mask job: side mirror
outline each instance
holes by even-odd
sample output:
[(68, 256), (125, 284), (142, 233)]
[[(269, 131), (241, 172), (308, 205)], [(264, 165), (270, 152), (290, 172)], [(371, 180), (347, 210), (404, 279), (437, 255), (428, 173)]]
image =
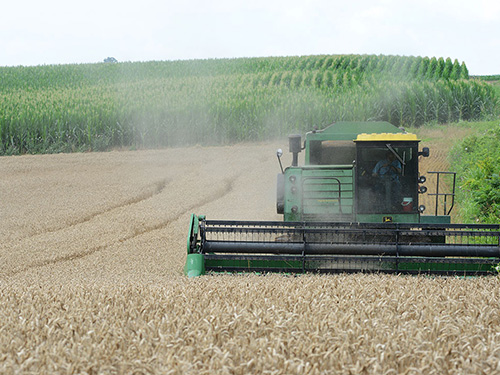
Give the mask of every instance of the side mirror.
[(429, 149), (428, 147), (424, 147), (421, 152), (418, 153), (419, 156), (428, 157), (429, 157), (430, 151), (429, 153)]
[(284, 174), (284, 171), (282, 166), (281, 157), (283, 153), (282, 149), (278, 149), (276, 153), (280, 166), (282, 174)]

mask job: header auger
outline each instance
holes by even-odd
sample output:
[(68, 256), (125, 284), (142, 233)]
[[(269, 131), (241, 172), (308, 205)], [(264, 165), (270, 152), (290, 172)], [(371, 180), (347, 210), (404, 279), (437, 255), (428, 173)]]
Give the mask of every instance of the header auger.
[[(436, 189), (436, 212), (432, 215), (425, 215), (425, 206), (419, 204), (419, 196), (427, 192), (426, 177), (419, 173), (419, 158), (429, 156), (428, 148), (418, 149), (419, 141), (416, 136), (385, 122), (342, 122), (333, 124), (323, 130), (308, 132), (302, 147), (301, 135), (289, 136), (289, 147), (293, 157), (291, 166), (282, 170), (277, 179), (277, 212), (283, 215), (285, 221), (228, 221), (208, 220), (203, 216), (192, 215), (187, 247), (188, 251), (185, 272), (188, 276), (198, 276), (208, 271), (225, 272), (245, 271), (266, 272), (355, 272), (422, 273), (476, 275), (492, 273), (500, 260), (500, 225), (452, 224), (449, 216), (454, 204), (454, 174), (450, 172), (428, 172), (437, 174), (437, 182), (442, 174), (453, 175), (451, 192), (443, 193)], [(298, 166), (298, 154), (305, 149), (305, 166)], [(438, 199), (444, 203), (443, 215), (438, 215)], [(282, 151), (278, 150), (280, 165)]]

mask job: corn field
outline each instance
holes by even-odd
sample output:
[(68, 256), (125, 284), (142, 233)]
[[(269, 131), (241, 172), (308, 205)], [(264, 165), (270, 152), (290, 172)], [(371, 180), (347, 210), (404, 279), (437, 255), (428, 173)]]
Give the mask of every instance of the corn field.
[(450, 59), (394, 56), (322, 55), (316, 56), (225, 59), (159, 62), (73, 65), (0, 68), (0, 154), (41, 153), (95, 150), (105, 150), (124, 147), (145, 148), (199, 144), (221, 144), (252, 140), (263, 140), (296, 131), (308, 130), (315, 126), (322, 127), (335, 121), (348, 120), (386, 120), (396, 125), (417, 127), (429, 122), (441, 123), (482, 119), (496, 115), (498, 101), (495, 91), (486, 82), (470, 79), (466, 65)]

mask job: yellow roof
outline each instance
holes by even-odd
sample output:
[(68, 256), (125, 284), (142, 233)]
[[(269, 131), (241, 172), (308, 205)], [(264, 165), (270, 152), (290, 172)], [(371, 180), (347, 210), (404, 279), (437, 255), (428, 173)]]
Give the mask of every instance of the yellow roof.
[(371, 134), (363, 133), (357, 135), (356, 141), (419, 141), (416, 135), (411, 133), (373, 133)]

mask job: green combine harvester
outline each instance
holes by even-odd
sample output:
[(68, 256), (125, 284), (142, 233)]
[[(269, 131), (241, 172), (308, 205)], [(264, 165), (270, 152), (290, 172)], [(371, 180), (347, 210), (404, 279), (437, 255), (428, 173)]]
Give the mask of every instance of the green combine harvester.
[[(208, 220), (203, 216), (192, 215), (187, 244), (188, 253), (184, 273), (191, 277), (201, 275), (208, 271), (221, 272), (384, 272), (388, 273), (482, 275), (493, 273), (500, 260), (499, 225), (463, 224), (451, 224), (450, 213), (454, 205), (455, 176), (453, 172), (432, 171), (436, 185), (433, 195), (437, 203), (433, 215), (424, 215), (425, 207), (419, 203), (419, 196), (427, 192), (426, 179), (419, 171), (419, 158), (430, 156), (428, 148), (419, 149), (419, 138), (386, 122), (338, 122), (325, 128), (307, 133), (303, 145), (300, 134), (289, 136), (289, 145), (293, 158), (291, 166), (283, 170), (281, 160), (281, 149), (277, 153), (282, 172), (277, 177), (277, 212), (283, 215), (285, 221), (230, 221)], [(298, 153), (305, 150), (305, 166), (298, 166)], [(446, 193), (441, 192), (445, 178), (449, 180)], [(438, 215), (438, 206), (444, 210)]]

